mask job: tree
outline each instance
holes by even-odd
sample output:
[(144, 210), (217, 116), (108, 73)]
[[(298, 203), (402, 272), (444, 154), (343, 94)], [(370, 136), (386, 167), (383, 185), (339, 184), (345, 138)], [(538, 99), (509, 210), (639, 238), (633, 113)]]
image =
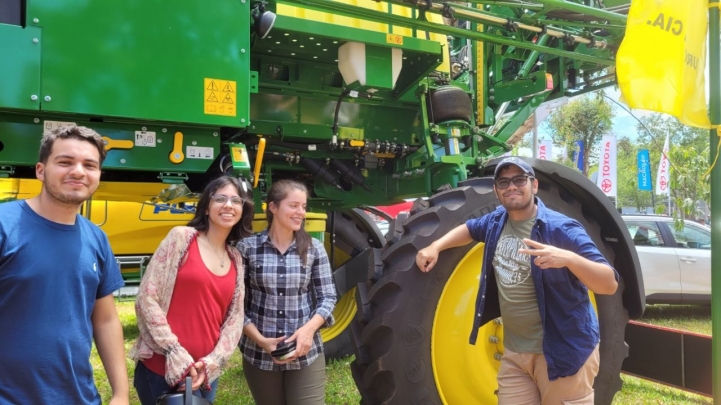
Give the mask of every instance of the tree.
[(703, 148), (699, 149), (692, 147), (680, 147), (670, 148), (669, 160), (676, 163), (670, 173), (670, 185), (671, 195), (678, 211), (679, 220), (686, 218), (694, 219), (705, 218), (705, 213), (699, 211), (697, 205), (698, 201), (705, 201), (708, 205), (710, 201), (710, 188), (708, 170), (709, 143)]
[(703, 215), (698, 212), (696, 207), (699, 200), (710, 204), (710, 189), (708, 172), (709, 166), (708, 160), (709, 152), (708, 130), (690, 127), (682, 124), (675, 117), (656, 113), (642, 119), (643, 125), (637, 125), (640, 146), (649, 149), (653, 176), (655, 176), (666, 136), (669, 135), (669, 150), (668, 157), (671, 165), (670, 170), (670, 184), (671, 198), (676, 206), (675, 216), (680, 220), (685, 218), (697, 219)]
[(616, 115), (613, 108), (600, 93), (577, 97), (567, 104), (557, 108), (552, 112), (546, 121), (546, 127), (551, 134), (554, 144), (566, 148), (569, 154), (573, 150), (575, 141), (580, 140), (584, 141), (583, 174), (588, 177), (590, 162), (597, 160), (596, 146), (600, 143), (603, 135), (610, 133), (612, 126), (612, 118)]

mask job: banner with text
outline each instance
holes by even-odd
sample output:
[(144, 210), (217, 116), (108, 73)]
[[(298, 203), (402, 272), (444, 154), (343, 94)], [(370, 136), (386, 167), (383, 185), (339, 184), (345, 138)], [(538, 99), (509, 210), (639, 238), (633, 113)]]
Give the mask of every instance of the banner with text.
[(642, 149), (638, 151), (637, 157), (638, 179), (638, 189), (642, 191), (652, 191), (651, 173), (649, 151), (648, 149)]
[(597, 180), (597, 184), (607, 196), (616, 197), (617, 195), (617, 148), (615, 135), (604, 135), (602, 139), (600, 156), (599, 161), (599, 167)]
[(543, 140), (539, 141), (538, 145), (537, 158), (545, 160), (552, 160), (552, 140)]
[(656, 178), (655, 193), (658, 195), (670, 195), (670, 164), (668, 159), (669, 147), (669, 135), (667, 135), (662, 152)]
[(684, 124), (704, 128), (711, 127), (708, 115), (704, 69), (706, 65), (706, 52), (709, 0), (686, 1), (633, 0), (630, 6), (624, 39), (616, 55), (616, 72), (619, 87), (627, 106), (671, 114)]
[(574, 165), (579, 171), (583, 173), (584, 165), (583, 157), (584, 157), (584, 140), (578, 140), (574, 142), (574, 146), (572, 159), (574, 163)]

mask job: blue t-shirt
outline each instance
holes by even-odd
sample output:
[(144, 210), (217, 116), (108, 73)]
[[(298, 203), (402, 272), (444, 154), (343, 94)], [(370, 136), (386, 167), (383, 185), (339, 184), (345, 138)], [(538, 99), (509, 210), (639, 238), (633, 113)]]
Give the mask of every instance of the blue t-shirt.
[(100, 404), (101, 400), (94, 383), (92, 366), (89, 361), (93, 331), (91, 316), (96, 300), (104, 297), (123, 286), (123, 280), (106, 236), (97, 226), (78, 214), (75, 225), (63, 225), (48, 220), (35, 213), (24, 200), (0, 204), (0, 334), (0, 404)]

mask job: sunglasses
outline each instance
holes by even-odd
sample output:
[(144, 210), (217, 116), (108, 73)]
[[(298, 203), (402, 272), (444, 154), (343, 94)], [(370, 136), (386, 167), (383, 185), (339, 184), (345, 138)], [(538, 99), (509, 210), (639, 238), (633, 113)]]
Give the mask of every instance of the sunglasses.
[(526, 175), (519, 175), (511, 178), (499, 178), (495, 180), (495, 184), (497, 189), (506, 189), (510, 186), (511, 182), (517, 187), (524, 187), (527, 183), (529, 178), (533, 180), (533, 177)]
[(222, 205), (223, 205), (227, 204), (228, 200), (230, 200), (233, 206), (242, 206), (244, 201), (243, 199), (237, 196), (229, 197), (225, 195), (221, 194), (216, 194), (211, 197), (211, 200), (215, 203)]

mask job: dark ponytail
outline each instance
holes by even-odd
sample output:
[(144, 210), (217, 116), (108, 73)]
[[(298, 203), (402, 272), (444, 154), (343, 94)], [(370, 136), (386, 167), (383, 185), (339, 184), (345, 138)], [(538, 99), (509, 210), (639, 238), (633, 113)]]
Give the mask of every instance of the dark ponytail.
[[(273, 183), (267, 194), (267, 205), (266, 214), (269, 230), (273, 220), (273, 214), (269, 207), (271, 203), (279, 207), (282, 200), (286, 198), (291, 190), (299, 190), (303, 192), (308, 196), (308, 188), (303, 184), (293, 180), (281, 180)], [(305, 230), (305, 219), (301, 225), (300, 230), (294, 231), (294, 235), (296, 243), (303, 266), (307, 266), (307, 260), (308, 252), (312, 244), (312, 238), (309, 233)]]

